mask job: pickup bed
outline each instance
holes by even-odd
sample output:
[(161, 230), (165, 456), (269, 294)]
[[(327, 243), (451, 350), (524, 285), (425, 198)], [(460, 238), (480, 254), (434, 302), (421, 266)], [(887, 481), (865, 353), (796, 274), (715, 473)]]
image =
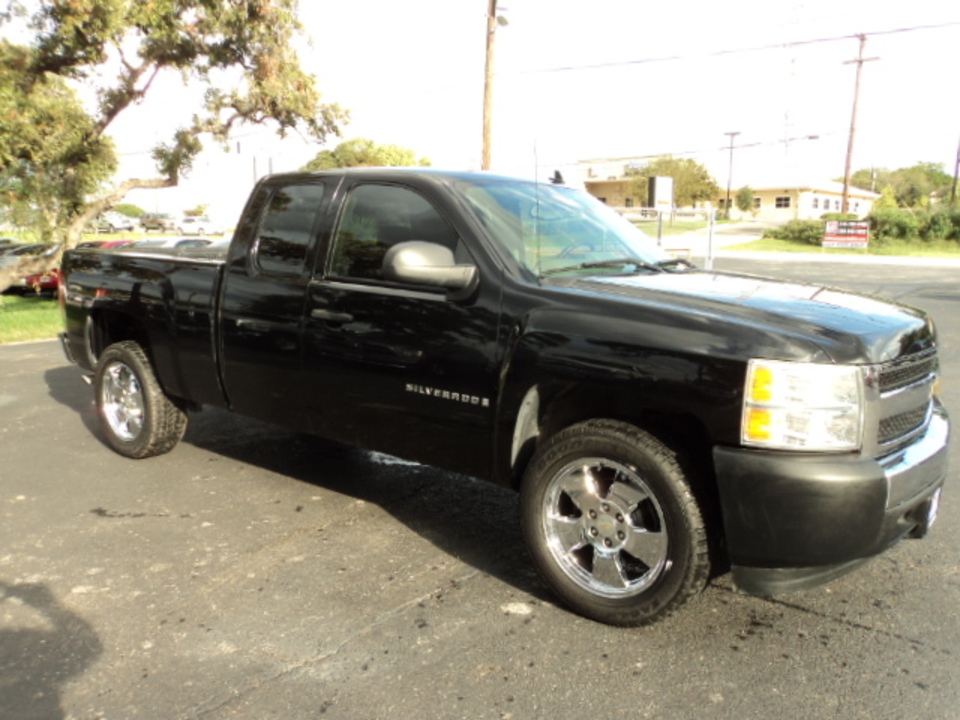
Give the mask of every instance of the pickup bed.
[(546, 583), (574, 610), (599, 621), (625, 625), (649, 623), (675, 610), (714, 575), (731, 569), (737, 586), (752, 594), (771, 595), (810, 587), (847, 572), (903, 538), (923, 536), (933, 521), (947, 470), (948, 418), (937, 397), (938, 343), (932, 320), (916, 309), (823, 287), (708, 271), (665, 255), (632, 225), (584, 194), (565, 187), (482, 174), (392, 168), (272, 175), (256, 184), (229, 246), (213, 251), (70, 250), (63, 261), (64, 350), (92, 379), (103, 432), (114, 450), (136, 459), (170, 451), (181, 439), (189, 411), (212, 405), (328, 438), (513, 486), (520, 491), (521, 525), (531, 558)]

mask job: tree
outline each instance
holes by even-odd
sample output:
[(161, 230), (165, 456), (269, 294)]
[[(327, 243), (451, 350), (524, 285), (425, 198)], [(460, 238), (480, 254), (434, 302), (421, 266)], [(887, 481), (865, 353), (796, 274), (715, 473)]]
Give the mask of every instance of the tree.
[(892, 185), (886, 185), (881, 192), (881, 197), (874, 201), (871, 210), (873, 212), (884, 210), (895, 210), (898, 206), (894, 189)]
[(754, 191), (748, 186), (743, 186), (738, 191), (735, 198), (736, 207), (743, 213), (753, 212), (755, 203), (754, 200)]
[(348, 167), (374, 166), (379, 167), (414, 166), (430, 166), (430, 161), (426, 158), (417, 159), (414, 151), (394, 145), (376, 145), (371, 139), (357, 138), (340, 143), (334, 150), (323, 150), (302, 168), (306, 171), (310, 171)]
[(667, 176), (674, 178), (674, 205), (679, 206), (689, 206), (697, 202), (715, 199), (720, 194), (720, 188), (704, 166), (689, 158), (675, 158), (669, 155), (658, 157), (631, 173), (640, 176), (633, 189), (633, 194), (639, 196), (646, 205), (647, 189), (647, 181), (648, 177)]
[(137, 219), (141, 217), (145, 211), (137, 205), (126, 203), (120, 203), (113, 208), (118, 213), (131, 218)]
[(30, 63), (29, 50), (0, 41), (0, 102), (3, 112), (0, 116), (0, 203), (10, 211), (13, 222), (20, 226), (33, 227), (43, 242), (53, 240), (56, 228), (65, 224), (83, 207), (87, 196), (116, 170), (116, 158), (112, 143), (107, 137), (93, 138), (93, 123), (73, 91), (64, 79), (54, 75), (34, 83), (25, 73), (17, 71)]
[[(26, 48), (3, 42), (0, 97), (0, 203), (12, 206), (13, 201), (33, 203), (50, 227), (46, 236), (66, 248), (78, 242), (83, 227), (94, 217), (117, 204), (131, 189), (172, 187), (187, 173), (208, 137), (225, 145), (233, 129), (243, 124), (272, 125), (280, 135), (296, 129), (323, 143), (348, 117), (337, 105), (321, 104), (314, 77), (303, 72), (290, 42), (302, 29), (295, 16), (296, 0), (153, 0), (144, 3), (121, 0), (35, 0), (28, 27), (35, 33)], [(170, 137), (152, 150), (157, 172), (154, 177), (124, 179), (109, 188), (103, 184), (117, 166), (109, 131), (116, 117), (148, 95), (158, 75), (174, 72), (207, 88), (202, 103), (186, 126), (171, 129)], [(62, 131), (58, 139), (19, 134), (31, 117)], [(85, 112), (71, 91), (76, 86), (96, 95), (96, 109)], [(73, 194), (58, 198), (56, 215), (46, 208), (49, 194), (56, 194), (55, 181), (66, 182)], [(0, 272), (0, 289), (7, 287), (13, 277), (42, 268), (23, 265)], [(20, 0), (10, 0), (8, 12), (0, 14), (0, 23), (27, 17)], [(52, 107), (43, 106), (41, 98), (52, 95)]]
[(851, 182), (854, 186), (869, 190), (891, 187), (898, 206), (910, 208), (926, 207), (933, 203), (948, 199), (953, 180), (951, 176), (945, 172), (942, 164), (921, 162), (912, 166), (891, 171), (884, 168), (866, 170), (862, 168), (852, 175)]

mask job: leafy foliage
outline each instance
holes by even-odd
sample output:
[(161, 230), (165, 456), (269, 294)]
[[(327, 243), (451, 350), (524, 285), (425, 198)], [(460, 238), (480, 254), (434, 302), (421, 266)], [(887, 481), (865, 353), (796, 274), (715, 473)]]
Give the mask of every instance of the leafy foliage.
[(357, 138), (340, 143), (335, 149), (322, 151), (302, 168), (309, 171), (349, 167), (373, 166), (378, 167), (418, 166), (430, 166), (430, 161), (426, 158), (417, 159), (414, 151), (394, 145), (376, 145), (371, 139)]
[(764, 232), (764, 237), (786, 240), (819, 246), (822, 242), (824, 230), (824, 223), (819, 220), (792, 220), (779, 227), (771, 228)]
[(916, 208), (929, 206), (932, 200), (948, 198), (952, 184), (952, 176), (945, 172), (942, 164), (934, 163), (917, 163), (916, 165), (891, 171), (884, 168), (876, 169), (860, 169), (851, 176), (851, 184), (864, 189), (879, 188), (891, 188), (897, 205), (901, 207)]
[(689, 158), (675, 158), (669, 155), (656, 158), (633, 172), (641, 178), (634, 185), (632, 194), (639, 197), (643, 205), (647, 205), (647, 179), (651, 177), (667, 176), (674, 178), (674, 205), (679, 206), (689, 206), (697, 202), (715, 199), (720, 194), (720, 187), (704, 166)]
[[(242, 124), (272, 124), (281, 135), (295, 128), (320, 142), (337, 133), (348, 115), (337, 106), (321, 103), (314, 77), (303, 72), (290, 42), (302, 28), (295, 17), (296, 0), (34, 0), (28, 26), (33, 35), (26, 48), (3, 40), (0, 49), (0, 203), (15, 210), (17, 202), (31, 205), (48, 227), (47, 235), (66, 246), (75, 244), (83, 227), (98, 214), (117, 204), (132, 189), (174, 186), (191, 167), (207, 136), (225, 144), (233, 129)], [(111, 188), (102, 186), (117, 168), (108, 128), (121, 113), (147, 96), (160, 73), (179, 73), (185, 81), (207, 86), (203, 102), (185, 127), (171, 128), (170, 137), (152, 150), (158, 174), (153, 178), (128, 178)], [(96, 110), (86, 113), (71, 88), (81, 87), (96, 97)], [(0, 22), (27, 14), (20, 0), (11, 0)], [(0, 274), (0, 289), (10, 283)]]
[(736, 207), (743, 213), (754, 211), (754, 191), (748, 186), (743, 186), (738, 191), (735, 198)]
[(30, 60), (29, 51), (0, 40), (0, 65), (10, 71), (0, 73), (0, 170), (1, 204), (10, 211), (12, 221), (18, 226), (35, 228), (43, 240), (50, 241), (57, 227), (66, 224), (85, 204), (87, 196), (115, 171), (117, 162), (112, 142), (108, 137), (95, 135), (92, 121), (65, 80), (55, 75), (44, 75), (34, 79), (15, 69), (25, 67)]
[(118, 213), (127, 217), (138, 219), (145, 211), (137, 205), (126, 203), (119, 203), (113, 209)]
[(952, 209), (942, 209), (934, 211), (918, 210), (917, 211), (901, 208), (885, 209), (873, 210), (868, 218), (875, 238), (882, 242), (888, 240), (905, 240), (912, 241), (921, 240), (928, 243), (935, 243), (939, 241), (960, 241), (960, 210)]

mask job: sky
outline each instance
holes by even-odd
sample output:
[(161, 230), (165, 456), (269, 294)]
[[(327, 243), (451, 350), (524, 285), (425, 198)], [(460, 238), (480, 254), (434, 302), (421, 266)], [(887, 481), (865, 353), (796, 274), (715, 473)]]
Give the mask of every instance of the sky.
[[(905, 167), (922, 161), (940, 163), (952, 174), (960, 140), (960, 93), (956, 88), (956, 48), (960, 46), (960, 5), (942, 0), (779, 0), (733, 0), (723, 3), (622, 0), (499, 0), (507, 24), (496, 29), (492, 153), (494, 170), (515, 175), (545, 177), (580, 160), (673, 154), (703, 162), (722, 186), (729, 174), (734, 187), (842, 177), (854, 95), (858, 34), (867, 34), (863, 65), (853, 168)], [(411, 4), (382, 0), (300, 0), (300, 18), (310, 39), (298, 48), (303, 67), (315, 75), (324, 100), (349, 109), (352, 119), (341, 138), (331, 138), (325, 148), (355, 136), (405, 146), (442, 168), (479, 169), (487, 0), (419, 0)], [(176, 212), (206, 202), (229, 224), (259, 174), (298, 169), (323, 148), (294, 136), (282, 142), (263, 130), (240, 129), (228, 153), (212, 144), (179, 189), (133, 193), (129, 198), (146, 209)], [(154, 86), (155, 95), (114, 125), (124, 175), (149, 173), (149, 149), (185, 114), (197, 92), (172, 74)]]

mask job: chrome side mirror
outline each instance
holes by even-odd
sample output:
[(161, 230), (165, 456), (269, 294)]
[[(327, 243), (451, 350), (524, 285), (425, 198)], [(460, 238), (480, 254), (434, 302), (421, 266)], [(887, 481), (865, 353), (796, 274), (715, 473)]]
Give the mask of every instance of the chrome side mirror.
[(457, 265), (452, 251), (447, 247), (429, 242), (413, 240), (396, 244), (389, 249), (385, 255), (382, 266), (383, 276), (392, 281), (446, 288), (452, 290), (464, 289), (472, 284), (477, 274), (477, 268), (472, 265)]

